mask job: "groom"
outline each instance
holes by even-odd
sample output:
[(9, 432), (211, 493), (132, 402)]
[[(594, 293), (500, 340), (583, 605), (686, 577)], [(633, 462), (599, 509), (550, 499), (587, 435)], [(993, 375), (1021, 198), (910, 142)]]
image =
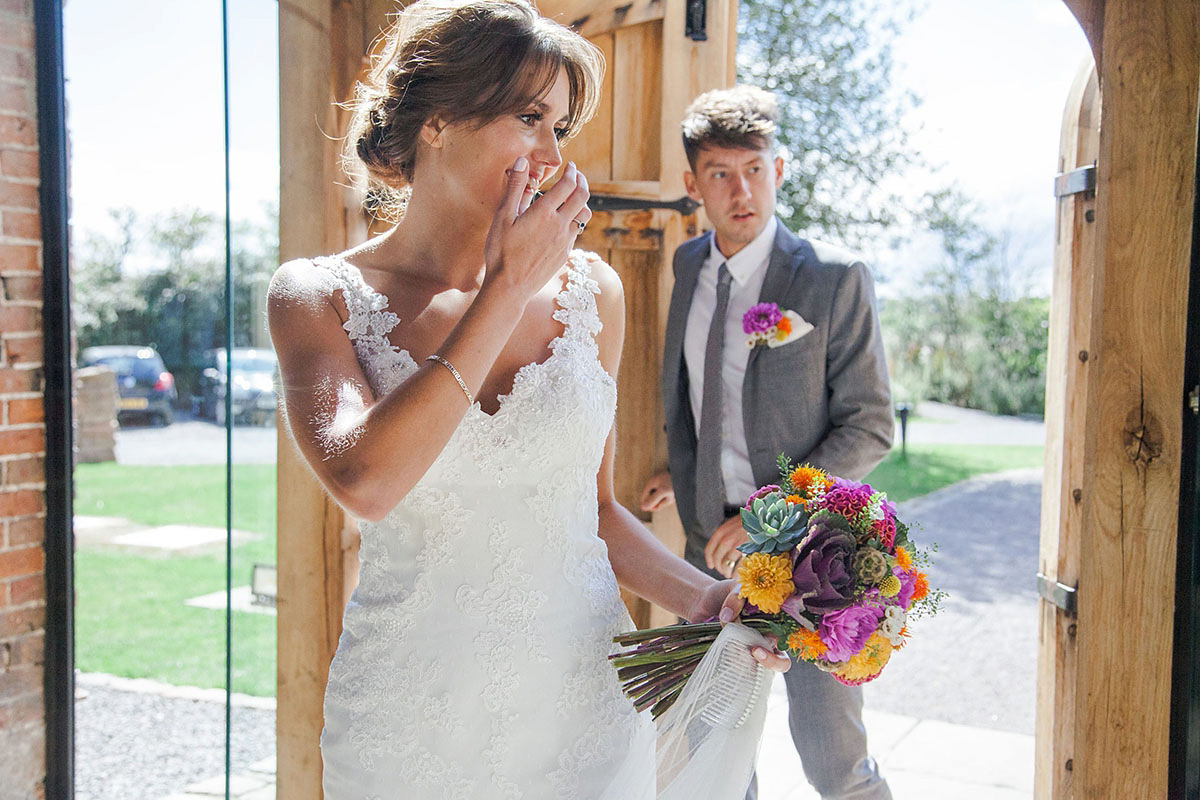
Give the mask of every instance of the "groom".
[[(797, 463), (811, 463), (834, 475), (860, 481), (887, 453), (893, 440), (889, 384), (870, 274), (864, 263), (842, 249), (796, 237), (774, 216), (776, 192), (783, 182), (783, 163), (774, 146), (778, 111), (773, 95), (754, 87), (742, 86), (702, 94), (688, 109), (681, 127), (690, 170), (684, 176), (688, 195), (703, 204), (714, 231), (684, 243), (674, 254), (675, 279), (667, 326), (662, 383), (669, 453), (669, 471), (650, 479), (643, 494), (642, 509), (655, 510), (675, 501), (686, 533), (686, 559), (728, 578), (741, 554), (735, 548), (747, 540), (736, 510), (757, 487), (778, 481), (777, 456), (784, 452)], [(847, 687), (809, 663), (799, 662), (785, 674), (791, 733), (808, 779), (825, 800), (881, 800), (892, 796), (866, 748), (861, 687)], [(800, 314), (789, 342), (776, 347), (748, 347), (742, 315), (760, 301)], [(747, 798), (758, 796), (752, 783)]]

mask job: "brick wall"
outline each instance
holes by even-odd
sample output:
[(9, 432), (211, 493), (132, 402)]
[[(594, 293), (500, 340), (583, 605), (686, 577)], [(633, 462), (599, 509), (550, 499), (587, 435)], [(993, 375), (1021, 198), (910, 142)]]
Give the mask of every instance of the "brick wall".
[(44, 557), (44, 462), (45, 436), (42, 399), (41, 238), (38, 205), (38, 163), (34, 69), (33, 0), (0, 0), (0, 755), (0, 799), (42, 798), (45, 769), (45, 736), (43, 694), (43, 652), (45, 608)]

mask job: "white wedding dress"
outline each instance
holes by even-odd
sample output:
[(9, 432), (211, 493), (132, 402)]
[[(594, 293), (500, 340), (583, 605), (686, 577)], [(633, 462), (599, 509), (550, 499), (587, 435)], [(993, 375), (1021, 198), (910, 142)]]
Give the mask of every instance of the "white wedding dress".
[[(438, 458), (404, 500), (379, 523), (361, 522), (361, 578), (344, 615), (344, 629), (330, 669), (322, 743), (325, 800), (482, 800), (521, 799), (641, 800), (655, 797), (655, 728), (647, 713), (639, 715), (621, 691), (609, 660), (613, 635), (632, 628), (597, 527), (596, 477), (616, 407), (616, 385), (597, 359), (597, 284), (589, 278), (592, 255), (575, 251), (554, 317), (564, 326), (546, 361), (523, 366), (494, 416), (473, 405)], [(408, 353), (392, 346), (386, 337), (398, 321), (384, 297), (366, 285), (357, 269), (336, 257), (313, 262), (334, 276), (350, 312), (345, 327), (377, 397), (392, 391), (419, 367)]]

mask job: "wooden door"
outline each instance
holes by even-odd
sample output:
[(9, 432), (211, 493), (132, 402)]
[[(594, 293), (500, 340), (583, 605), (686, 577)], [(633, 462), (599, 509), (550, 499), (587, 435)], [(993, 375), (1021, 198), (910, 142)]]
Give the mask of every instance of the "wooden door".
[[(678, 128), (684, 108), (701, 91), (733, 84), (735, 73), (737, 0), (549, 0), (539, 4), (543, 14), (578, 29), (604, 52), (608, 64), (600, 113), (567, 147), (565, 154), (585, 172), (595, 195), (640, 199), (649, 205), (683, 198), (684, 157)], [(347, 117), (335, 104), (349, 99), (368, 50), (397, 4), (378, 0), (294, 0), (280, 6), (281, 154), (280, 254), (282, 259), (336, 252), (362, 240), (369, 226), (339, 167), (339, 142)], [(356, 578), (356, 533), (353, 525), (319, 487), (283, 432), (280, 437), (278, 503), (278, 617), (277, 796), (294, 800), (321, 798), (319, 742), (324, 686), (340, 631), (343, 606)], [(595, 251), (615, 267), (624, 281), (627, 306), (626, 339), (619, 384), (617, 488), (619, 498), (633, 510), (644, 480), (667, 462), (658, 381), (671, 282), (670, 260), (676, 246), (699, 231), (699, 218), (660, 208), (596, 213), (578, 246)], [(682, 535), (674, 510), (654, 521), (656, 532), (682, 553)], [(638, 624), (667, 619), (637, 597), (625, 597)]]
[[(543, 14), (575, 28), (603, 51), (608, 65), (598, 114), (566, 148), (564, 157), (574, 161), (588, 177), (597, 210), (607, 198), (642, 199), (650, 206), (686, 198), (682, 177), (687, 167), (679, 126), (686, 106), (701, 92), (734, 84), (737, 0), (708, 1), (702, 27), (696, 26), (696, 3), (684, 0), (547, 0), (539, 4)], [(626, 507), (637, 512), (638, 496), (647, 478), (666, 466), (666, 442), (659, 380), (668, 307), (673, 280), (671, 261), (676, 246), (700, 232), (701, 217), (662, 207), (610, 212), (596, 211), (578, 246), (595, 252), (613, 266), (622, 277), (626, 299), (626, 337), (619, 383), (616, 495)], [(683, 532), (674, 508), (656, 514), (650, 526), (676, 553), (683, 554)], [(628, 593), (624, 597), (638, 626), (674, 623), (675, 617)]]
[(1047, 374), (1056, 378), (1048, 381), (1045, 405), (1046, 443), (1042, 499), (1039, 583), (1044, 590), (1039, 611), (1039, 656), (1036, 731), (1038, 744), (1034, 774), (1037, 798), (1064, 798), (1072, 796), (1077, 621), (1073, 610), (1074, 590), (1078, 585), (1081, 533), (1081, 490), (1085, 465), (1085, 438), (1087, 407), (1079, 393), (1069, 392), (1067, 387), (1083, 385), (1088, 370), (1096, 244), (1095, 213), (1095, 165), (1099, 148), (1100, 95), (1095, 67), (1089, 63), (1081, 69), (1068, 96), (1061, 135), (1056, 192), (1058, 201)]

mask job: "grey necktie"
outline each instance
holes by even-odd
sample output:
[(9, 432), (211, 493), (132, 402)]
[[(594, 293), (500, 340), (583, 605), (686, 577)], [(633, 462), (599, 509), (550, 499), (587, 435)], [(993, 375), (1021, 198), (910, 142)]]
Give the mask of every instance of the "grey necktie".
[(697, 449), (696, 482), (696, 504), (697, 516), (705, 536), (709, 535), (724, 521), (725, 491), (721, 467), (723, 399), (723, 383), (722, 376), (725, 321), (732, 277), (726, 265), (722, 264), (718, 270), (715, 307), (706, 342), (703, 374), (701, 420)]

